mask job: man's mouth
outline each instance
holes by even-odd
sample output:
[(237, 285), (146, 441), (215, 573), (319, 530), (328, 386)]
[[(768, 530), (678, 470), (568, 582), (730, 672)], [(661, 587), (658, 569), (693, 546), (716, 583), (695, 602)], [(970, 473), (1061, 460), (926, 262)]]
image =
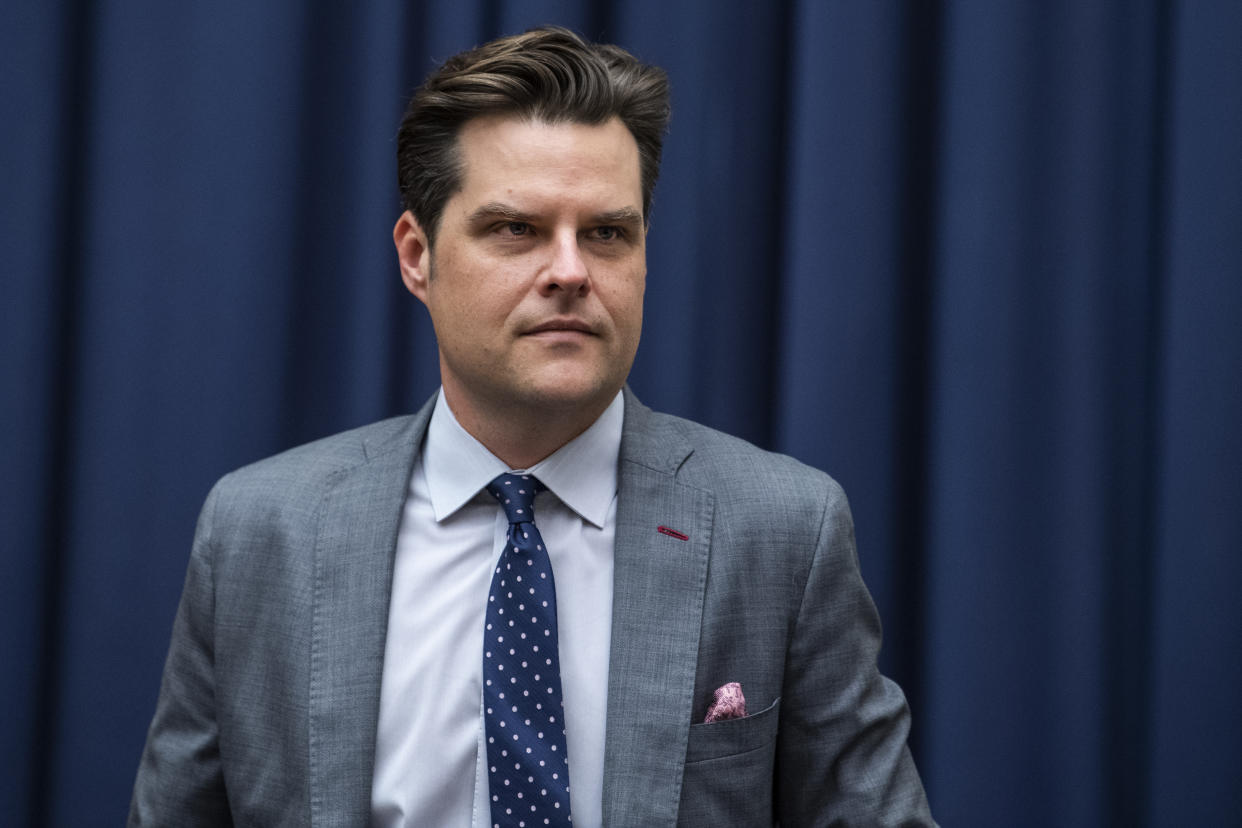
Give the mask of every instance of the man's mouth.
[(533, 335), (546, 334), (550, 335), (561, 334), (581, 334), (594, 335), (594, 332), (589, 324), (581, 320), (570, 318), (559, 318), (546, 321), (527, 330), (524, 335)]

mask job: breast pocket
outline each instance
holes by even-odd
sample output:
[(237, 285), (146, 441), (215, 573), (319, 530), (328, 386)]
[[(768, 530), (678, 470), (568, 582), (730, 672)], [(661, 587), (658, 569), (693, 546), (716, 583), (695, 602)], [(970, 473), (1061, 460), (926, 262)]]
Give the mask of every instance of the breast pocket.
[(745, 753), (771, 744), (776, 737), (780, 698), (763, 710), (744, 717), (690, 725), (686, 760), (687, 764)]
[(775, 743), (778, 729), (779, 703), (779, 698), (765, 709), (748, 717), (690, 725), (678, 825), (760, 826), (771, 824)]

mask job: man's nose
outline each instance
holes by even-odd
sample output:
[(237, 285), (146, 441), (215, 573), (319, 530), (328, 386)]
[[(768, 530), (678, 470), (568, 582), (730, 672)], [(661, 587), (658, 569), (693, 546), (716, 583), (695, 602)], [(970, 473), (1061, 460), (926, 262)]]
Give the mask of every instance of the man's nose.
[(540, 279), (540, 290), (546, 294), (559, 290), (567, 293), (585, 295), (590, 289), (590, 274), (581, 250), (577, 233), (565, 232), (557, 234), (550, 249), (550, 259)]

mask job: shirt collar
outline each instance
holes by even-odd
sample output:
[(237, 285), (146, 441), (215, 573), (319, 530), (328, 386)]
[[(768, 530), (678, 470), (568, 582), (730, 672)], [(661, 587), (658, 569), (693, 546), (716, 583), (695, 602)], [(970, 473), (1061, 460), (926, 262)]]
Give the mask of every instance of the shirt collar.
[(600, 416), (586, 431), (528, 470), (511, 470), (460, 425), (448, 405), (441, 387), (428, 427), (422, 459), (435, 519), (438, 523), (455, 513), (499, 474), (509, 471), (525, 471), (534, 475), (567, 506), (585, 520), (602, 529), (617, 488), (617, 470), (624, 412), (623, 394), (619, 393)]

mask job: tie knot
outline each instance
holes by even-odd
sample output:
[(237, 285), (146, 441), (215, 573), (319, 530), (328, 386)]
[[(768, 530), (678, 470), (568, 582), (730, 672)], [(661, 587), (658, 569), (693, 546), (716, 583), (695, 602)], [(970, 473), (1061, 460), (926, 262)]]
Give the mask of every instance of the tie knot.
[(505, 473), (498, 476), (487, 485), (488, 492), (494, 496), (505, 511), (508, 521), (512, 524), (527, 522), (534, 523), (533, 502), (536, 494), (547, 489), (538, 479), (530, 475)]

